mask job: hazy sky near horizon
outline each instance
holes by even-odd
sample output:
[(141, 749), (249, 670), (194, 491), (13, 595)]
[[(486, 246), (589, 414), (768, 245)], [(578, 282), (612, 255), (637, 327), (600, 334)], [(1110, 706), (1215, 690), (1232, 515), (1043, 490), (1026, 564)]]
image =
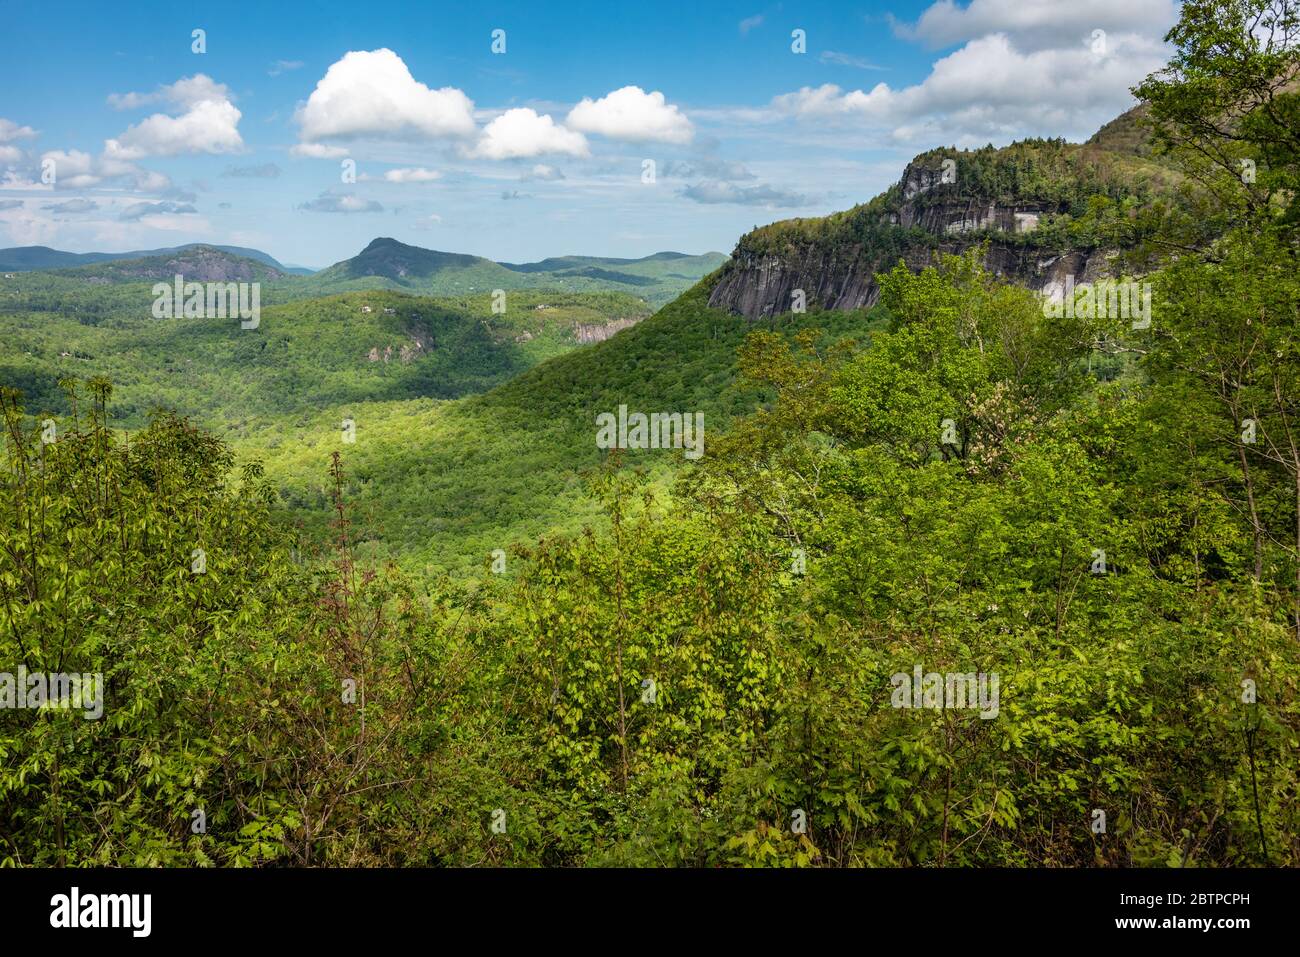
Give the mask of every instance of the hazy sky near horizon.
[[(258, 247), (286, 263), (319, 267), (352, 256), (377, 236), (510, 262), (573, 254), (637, 257), (662, 250), (726, 252), (753, 225), (847, 208), (887, 188), (914, 154), (934, 147), (1000, 145), (1029, 135), (1080, 140), (1135, 103), (1128, 89), (1168, 59), (1162, 36), (1177, 19), (1176, 0), (900, 0), (864, 3), (353, 3), (349, 2), (49, 4), (12, 0), (0, 14), (0, 246), (43, 245), (75, 251), (118, 251), (201, 242)], [(205, 50), (195, 53), (194, 30), (202, 30)]]

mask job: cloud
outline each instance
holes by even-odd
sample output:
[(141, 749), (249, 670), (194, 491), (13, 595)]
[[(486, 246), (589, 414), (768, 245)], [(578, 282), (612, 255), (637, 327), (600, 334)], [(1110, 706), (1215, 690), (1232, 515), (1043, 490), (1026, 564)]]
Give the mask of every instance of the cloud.
[(864, 123), (902, 142), (921, 139), (967, 146), (1034, 135), (1087, 136), (1104, 122), (1133, 105), (1130, 87), (1165, 63), (1166, 53), (1158, 41), (1131, 34), (1108, 34), (1105, 48), (1098, 53), (1083, 39), (1064, 48), (1021, 52), (1007, 35), (999, 33), (977, 39), (935, 62), (928, 76), (917, 85), (895, 88), (881, 82), (869, 90), (844, 90), (832, 83), (774, 97), (771, 107), (778, 114), (808, 120), (847, 123), (860, 131)]
[(506, 190), (501, 193), (500, 198), (503, 200), (515, 200), (531, 198), (531, 194), (521, 193), (516, 190)]
[(350, 139), (365, 136), (397, 139), (407, 139), (470, 136), (475, 130), (472, 101), (459, 89), (448, 87), (434, 90), (415, 80), (400, 57), (387, 48), (373, 51), (350, 51), (329, 68), (297, 115), (302, 141), (307, 144), (326, 138)]
[(10, 143), (14, 140), (32, 138), (37, 135), (36, 131), (29, 126), (20, 126), (16, 123), (0, 116), (0, 143)]
[(468, 152), (470, 156), (496, 160), (533, 157), (538, 155), (558, 153), (579, 157), (589, 156), (589, 147), (583, 135), (555, 123), (550, 115), (540, 115), (530, 108), (513, 108), (498, 116), (486, 126), (479, 140)]
[(160, 202), (139, 202), (126, 207), (119, 216), (120, 220), (128, 222), (137, 222), (145, 217), (182, 215), (197, 213), (196, 208), (192, 204), (166, 201)]
[(442, 218), (437, 214), (430, 214), (430, 215), (412, 224), (413, 229), (422, 231), (431, 229), (442, 222)]
[(24, 204), (22, 200), (0, 200), (0, 211), (5, 211), (23, 208)]
[(441, 178), (442, 173), (438, 171), (424, 168), (399, 168), (386, 171), (383, 176), (384, 181), (395, 183), (415, 183), (430, 182)]
[(690, 121), (681, 113), (676, 105), (668, 105), (662, 92), (647, 93), (638, 86), (626, 86), (594, 101), (586, 97), (568, 113), (566, 124), (574, 130), (601, 135), (612, 139), (639, 142), (651, 141), (684, 144), (692, 139), (694, 131)]
[(305, 65), (302, 61), (290, 60), (285, 60), (281, 59), (275, 61), (267, 72), (268, 76), (275, 77), (287, 72), (293, 71), (299, 69)]
[(161, 193), (172, 188), (171, 180), (163, 174), (144, 169), (133, 163), (105, 155), (97, 157), (79, 150), (52, 150), (42, 153), (29, 185), (34, 188), (47, 167), (54, 173), (53, 189), (82, 189), (94, 186), (111, 184), (143, 192)]
[(207, 100), (229, 100), (230, 96), (228, 87), (213, 80), (205, 74), (196, 74), (191, 77), (185, 77), (169, 85), (161, 85), (152, 93), (140, 93), (132, 92), (124, 94), (110, 93), (107, 99), (110, 106), (118, 110), (129, 110), (156, 103), (169, 103), (178, 108), (188, 108)]
[(684, 161), (671, 160), (662, 165), (662, 176), (686, 179), (699, 177), (721, 181), (745, 181), (757, 179), (756, 175), (742, 163), (722, 160), (710, 157), (703, 157)]
[(22, 158), (23, 152), (18, 146), (12, 145), (15, 140), (35, 137), (37, 132), (28, 126), (21, 126), (0, 116), (0, 163), (17, 163)]
[(4, 213), (0, 220), (13, 245), (49, 245), (55, 242), (62, 231), (61, 221), (26, 209), (18, 209)]
[(740, 187), (733, 184), (719, 181), (705, 181), (682, 189), (680, 195), (703, 204), (732, 204), (778, 208), (798, 207), (808, 205), (810, 200), (802, 195), (765, 185), (750, 187)]
[(886, 68), (872, 63), (863, 58), (840, 52), (827, 50), (820, 53), (819, 61), (824, 64), (844, 66), (865, 70), (885, 70)]
[(1067, 47), (1092, 35), (1093, 29), (1150, 36), (1162, 36), (1178, 19), (1177, 3), (1173, 0), (1090, 0), (1086, 3), (1062, 3), (1058, 0), (972, 0), (963, 8), (951, 0), (940, 0), (926, 9), (915, 24), (894, 23), (894, 33), (906, 39), (919, 40), (934, 48), (941, 48), (1002, 32), (1013, 39), (1018, 48), (1027, 52), (1044, 49)]
[(747, 33), (761, 25), (765, 19), (764, 14), (758, 14), (741, 20), (737, 26), (741, 35), (747, 35)]
[(278, 178), (282, 171), (275, 163), (265, 163), (260, 165), (239, 167), (228, 167), (221, 175), (228, 178), (254, 178), (271, 179)]
[(110, 94), (108, 103), (118, 109), (132, 109), (151, 102), (169, 102), (177, 116), (159, 112), (130, 127), (116, 138), (105, 141), (104, 157), (130, 162), (149, 156), (167, 156), (208, 153), (214, 154), (238, 152), (245, 148), (237, 127), (242, 114), (231, 101), (228, 88), (203, 74), (197, 74), (148, 94)]
[(546, 164), (536, 164), (528, 171), (521, 176), (521, 181), (558, 181), (566, 178), (564, 173), (556, 167)]
[(296, 157), (326, 159), (343, 158), (349, 154), (349, 150), (341, 147), (315, 143), (298, 143), (290, 149), (290, 154)]
[(383, 211), (383, 206), (378, 202), (371, 200), (365, 200), (352, 194), (337, 194), (326, 191), (316, 199), (299, 205), (298, 209), (306, 211), (332, 213), (374, 213)]
[(42, 165), (51, 163), (56, 187), (77, 189), (97, 185), (104, 179), (95, 157), (88, 153), (76, 150), (51, 150), (41, 155)]
[(28, 126), (21, 126), (0, 116), (0, 163), (17, 163), (22, 158), (23, 152), (18, 146), (12, 144), (14, 140), (33, 138), (37, 132)]
[(56, 213), (85, 213), (97, 210), (99, 206), (95, 201), (79, 198), (59, 203), (46, 204), (40, 207), (44, 210)]
[(108, 105), (116, 110), (131, 110), (160, 101), (157, 94), (143, 94), (131, 92), (126, 94), (110, 93), (107, 98)]

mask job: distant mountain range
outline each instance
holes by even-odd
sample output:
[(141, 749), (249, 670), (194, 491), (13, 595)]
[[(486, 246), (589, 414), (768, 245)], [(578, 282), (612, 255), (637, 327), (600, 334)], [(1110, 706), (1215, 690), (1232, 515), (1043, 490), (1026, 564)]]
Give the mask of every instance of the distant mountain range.
[(201, 247), (256, 261), (285, 274), (311, 275), (313, 270), (303, 267), (284, 265), (263, 251), (243, 247), (192, 243), (180, 246), (118, 253), (76, 253), (58, 250), (43, 246), (29, 246), (0, 249), (0, 270), (14, 272), (72, 268), (114, 261), (173, 256)]
[(655, 306), (666, 303), (726, 262), (727, 256), (714, 252), (696, 255), (665, 251), (638, 259), (578, 256), (553, 257), (534, 263), (501, 263), (482, 257), (423, 249), (388, 238), (376, 238), (357, 256), (332, 265), (303, 281), (320, 295), (350, 290), (384, 288), (431, 295), (463, 295), (496, 289), (553, 288), (568, 291), (618, 291), (632, 294)]
[(262, 251), (241, 247), (199, 244), (124, 253), (72, 253), (41, 246), (18, 247), (0, 250), (0, 272), (56, 271), (94, 281), (127, 282), (169, 277), (178, 271), (198, 281), (242, 280), (285, 281), (284, 293), (293, 298), (366, 290), (392, 290), (422, 295), (459, 297), (487, 293), (495, 289), (545, 288), (568, 292), (616, 291), (631, 294), (653, 306), (663, 305), (728, 261), (725, 255), (714, 252), (696, 255), (665, 251), (638, 259), (566, 255), (531, 263), (501, 263), (483, 257), (425, 249), (387, 238), (376, 238), (356, 256), (319, 271), (285, 265)]

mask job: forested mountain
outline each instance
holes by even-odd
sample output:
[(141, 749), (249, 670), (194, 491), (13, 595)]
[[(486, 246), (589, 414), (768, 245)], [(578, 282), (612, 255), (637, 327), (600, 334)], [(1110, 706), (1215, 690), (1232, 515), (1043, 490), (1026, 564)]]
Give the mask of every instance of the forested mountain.
[[(506, 265), (377, 240), (358, 257), (311, 277), (275, 279), (260, 325), (142, 318), (147, 282), (87, 282), (82, 273), (27, 275), (0, 288), (5, 446), (0, 478), (0, 655), (31, 670), (102, 674), (102, 721), (57, 708), (0, 710), (0, 863), (26, 865), (1225, 867), (1300, 865), (1300, 168), (1299, 21), (1264, 46), (1237, 5), (1189, 4), (1170, 38), (1175, 58), (1134, 91), (1144, 103), (1081, 145), (1041, 139), (996, 150), (923, 154), (887, 194), (831, 218), (780, 222), (743, 237), (731, 261), (646, 318), (643, 296), (507, 286), (505, 282), (608, 281), (583, 271), (685, 277), (680, 256)], [(1149, 323), (1098, 308), (1054, 310), (1043, 286), (1113, 274), (1150, 288)], [(669, 443), (604, 442), (602, 418), (626, 413), (703, 418), (698, 458)]]
[(175, 276), (182, 275), (187, 282), (266, 282), (283, 279), (288, 275), (281, 267), (268, 265), (265, 261), (213, 246), (194, 244), (171, 251), (131, 258), (116, 258), (64, 269), (44, 270), (69, 278), (98, 283), (115, 282), (173, 281)]
[(896, 185), (868, 202), (825, 218), (783, 220), (742, 236), (710, 297), (710, 305), (752, 316), (790, 312), (799, 289), (808, 307), (850, 309), (873, 306), (880, 292), (874, 275), (902, 259), (915, 269), (934, 262), (939, 254), (958, 254), (978, 245), (986, 267), (997, 276), (1038, 291), (1064, 288), (1067, 280), (1081, 284), (1132, 269), (1131, 256), (1147, 236), (1141, 217), (1175, 196), (1182, 177), (1164, 158), (1153, 158), (1145, 108), (1138, 107), (1108, 124), (1083, 145), (1042, 139), (974, 150), (935, 149), (915, 157)]
[(0, 289), (0, 335), (22, 348), (0, 355), (0, 377), (23, 391), (31, 412), (65, 414), (72, 410), (58, 382), (66, 378), (104, 378), (115, 382), (113, 425), (140, 427), (155, 407), (181, 412), (220, 432), (269, 426), (279, 418), (355, 400), (446, 399), (483, 391), (552, 356), (604, 338), (650, 314), (642, 301), (616, 293), (556, 293), (528, 290), (511, 292), (505, 313), (494, 313), (490, 295), (459, 299), (432, 299), (380, 291), (266, 304), (256, 330), (241, 329), (238, 319), (152, 318), (150, 283), (86, 284), (82, 270), (141, 268), (153, 261), (143, 260), (84, 267), (59, 274), (28, 274)]
[(635, 295), (654, 305), (662, 305), (723, 263), (727, 257), (715, 252), (694, 256), (675, 253), (659, 253), (636, 260), (580, 256), (555, 257), (537, 263), (515, 264), (498, 263), (482, 257), (434, 251), (411, 246), (389, 238), (377, 238), (353, 258), (337, 263), (311, 277), (301, 288), (317, 294), (364, 288), (388, 288), (433, 295), (464, 295), (496, 289), (547, 288), (571, 291), (617, 291)]
[(637, 259), (583, 256), (556, 256), (537, 263), (498, 263), (482, 257), (424, 249), (386, 238), (377, 238), (356, 256), (317, 272), (297, 267), (285, 267), (261, 251), (237, 247), (200, 244), (119, 254), (67, 253), (42, 247), (20, 247), (0, 251), (0, 270), (18, 274), (34, 271), (51, 272), (91, 282), (127, 282), (161, 278), (168, 279), (180, 272), (193, 281), (280, 281), (264, 293), (269, 299), (304, 298), (368, 289), (400, 291), (418, 295), (466, 297), (498, 290), (545, 289), (574, 293), (611, 291), (632, 295), (652, 305), (664, 304), (727, 261), (720, 252), (698, 255), (664, 252)]
[(310, 275), (312, 271), (303, 267), (284, 266), (269, 255), (259, 250), (241, 247), (193, 243), (177, 247), (116, 253), (72, 253), (41, 246), (14, 247), (0, 250), (0, 271), (15, 271), (63, 269), (114, 261), (176, 256), (199, 247), (216, 250), (241, 258), (254, 260), (282, 274)]

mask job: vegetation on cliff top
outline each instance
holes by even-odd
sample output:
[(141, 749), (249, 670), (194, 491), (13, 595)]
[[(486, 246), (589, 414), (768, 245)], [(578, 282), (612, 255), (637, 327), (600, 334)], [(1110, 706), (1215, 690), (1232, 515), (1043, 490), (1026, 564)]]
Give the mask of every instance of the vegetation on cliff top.
[[(968, 210), (978, 214), (991, 205), (1040, 212), (1039, 224), (1027, 231), (992, 229), (967, 230), (958, 235), (966, 243), (992, 238), (999, 242), (1057, 249), (1136, 245), (1144, 232), (1138, 217), (1177, 194), (1183, 176), (1172, 166), (1148, 156), (1151, 139), (1140, 107), (1109, 124), (1086, 144), (1072, 144), (1060, 139), (1029, 139), (996, 149), (992, 145), (973, 150), (942, 148), (923, 152), (910, 163), (903, 180), (867, 202), (827, 217), (784, 220), (752, 231), (739, 240), (734, 258), (741, 261), (750, 255), (790, 255), (810, 246), (853, 254), (862, 251), (888, 263), (915, 249), (931, 248), (954, 238), (952, 234), (898, 224), (908, 206), (915, 221), (935, 207), (954, 209), (959, 220)], [(950, 160), (949, 175), (946, 179), (944, 164)]]

